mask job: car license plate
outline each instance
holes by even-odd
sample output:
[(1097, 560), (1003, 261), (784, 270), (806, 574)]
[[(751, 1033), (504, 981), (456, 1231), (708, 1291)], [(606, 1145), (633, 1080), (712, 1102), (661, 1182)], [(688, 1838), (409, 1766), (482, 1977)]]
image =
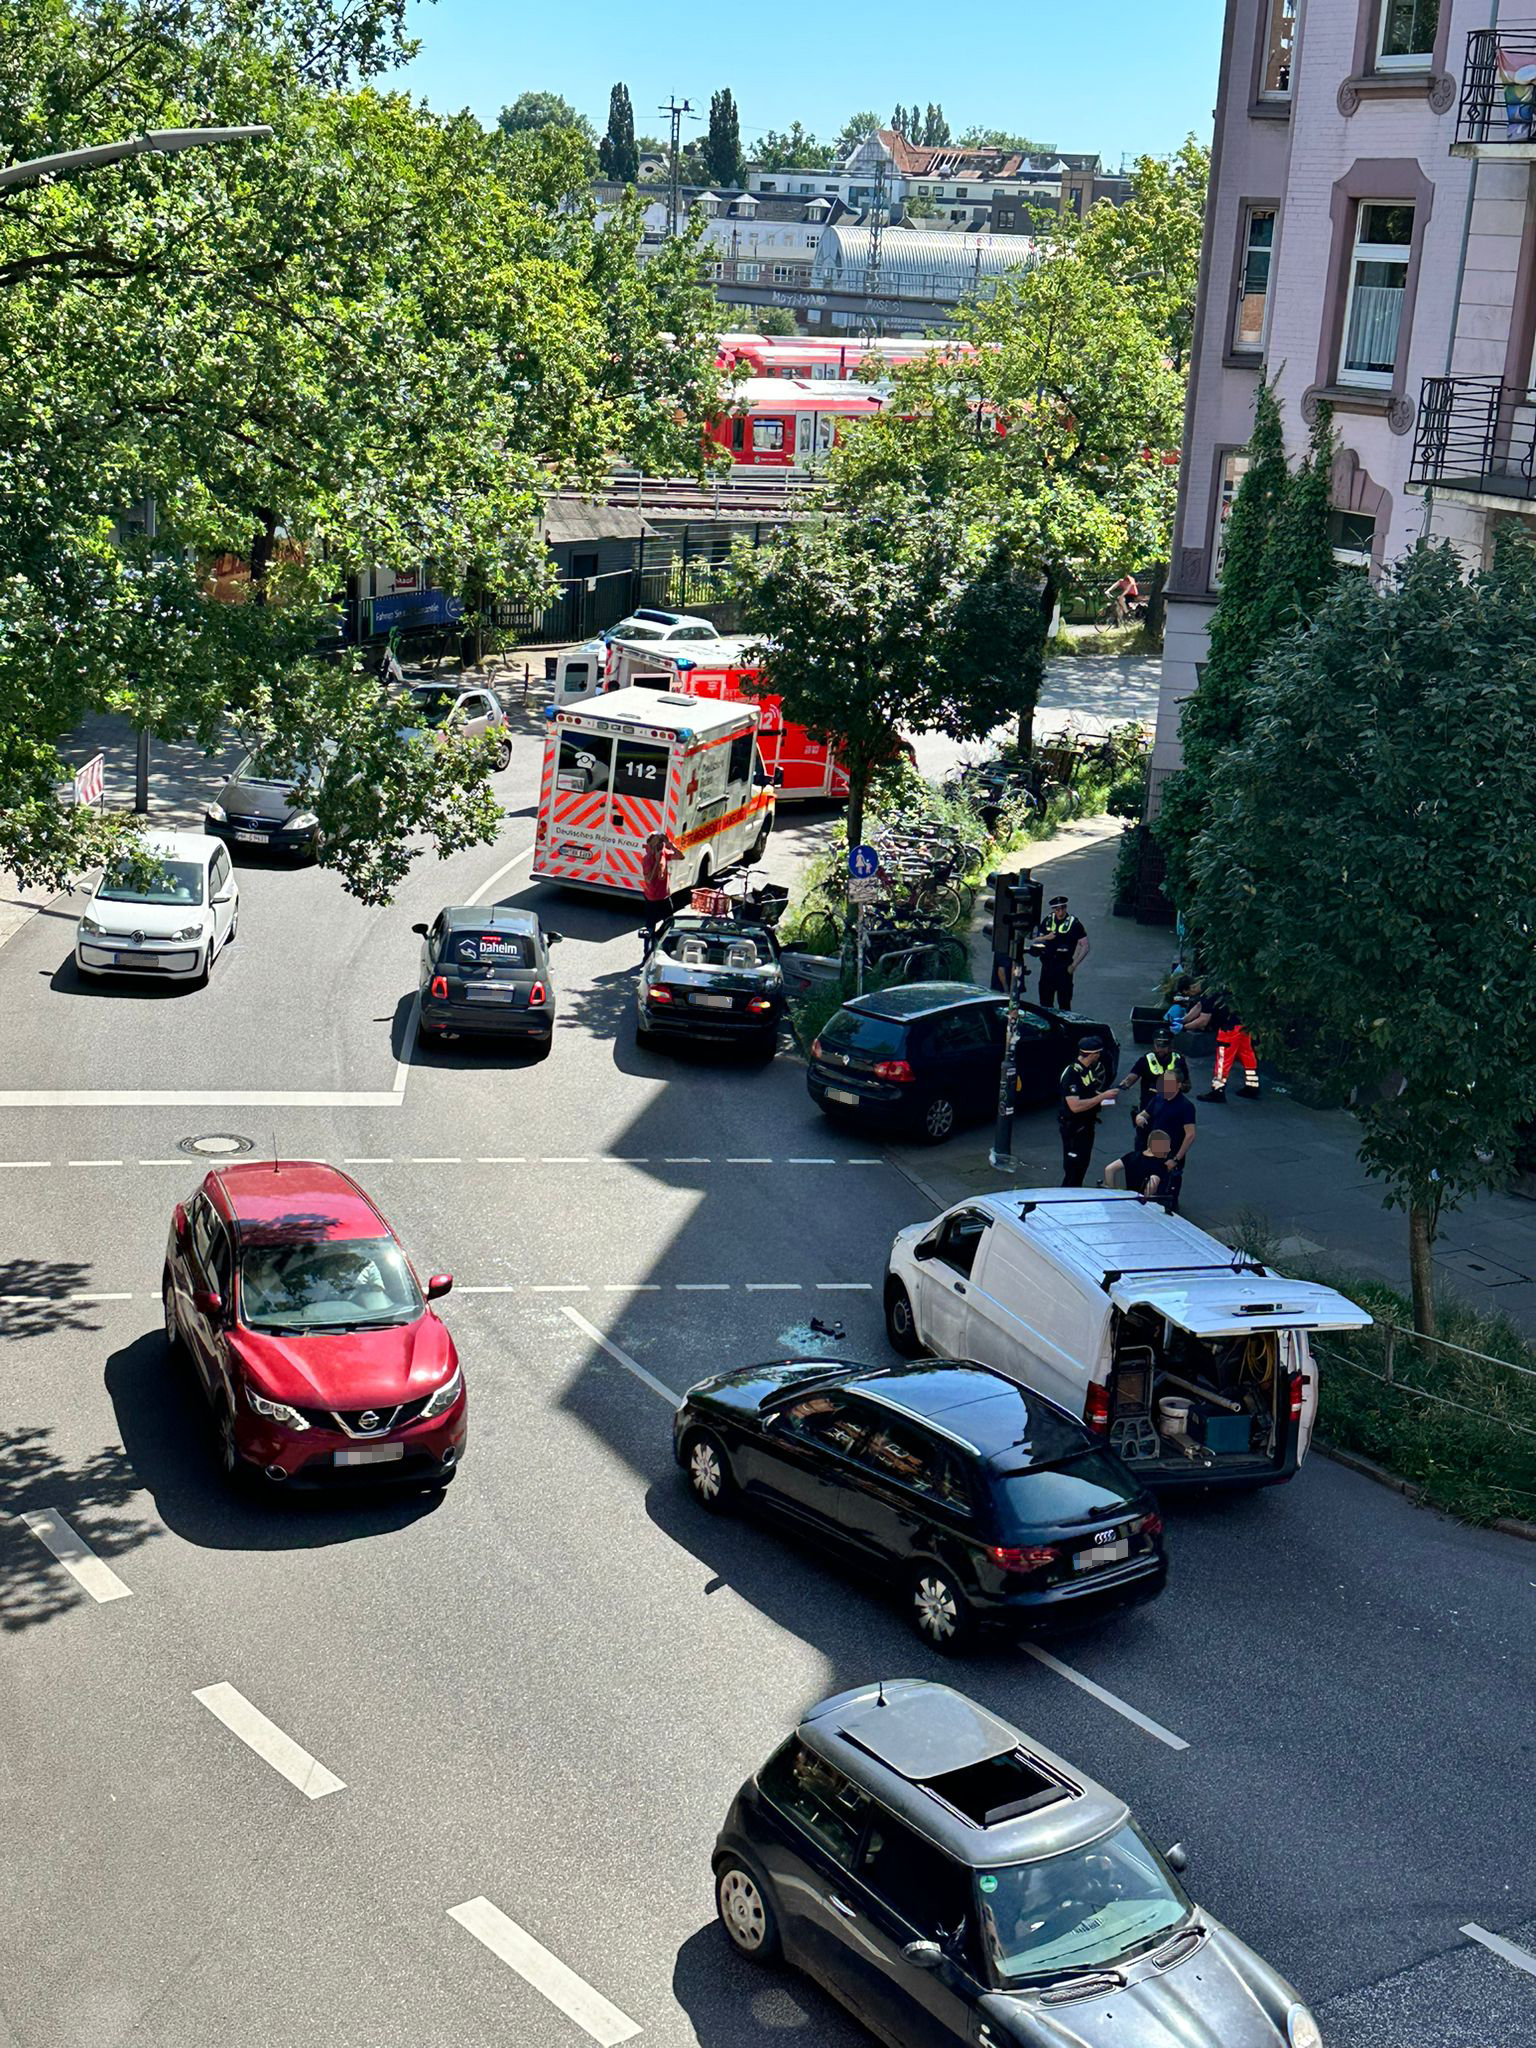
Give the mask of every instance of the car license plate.
[(161, 956), (156, 952), (139, 951), (117, 952), (113, 955), (114, 963), (119, 966), (157, 966)]
[(263, 832), (245, 831), (237, 830), (233, 836), (239, 842), (265, 844), (269, 843), (269, 835)]
[(473, 1002), (507, 1005), (511, 1003), (513, 995), (512, 987), (493, 984), (471, 983), (465, 986), (466, 999)]
[(858, 1094), (852, 1092), (830, 1087), (825, 1090), (826, 1099), (843, 1105), (858, 1106), (861, 1100)]
[(1122, 1537), (1112, 1542), (1099, 1545), (1074, 1554), (1074, 1567), (1079, 1570), (1088, 1569), (1126, 1560), (1129, 1553), (1129, 1540)]
[(336, 1466), (363, 1466), (398, 1461), (403, 1458), (404, 1446), (400, 1442), (351, 1450), (338, 1450), (333, 1454)]
[(694, 1004), (717, 1009), (731, 1009), (733, 999), (727, 995), (694, 992), (691, 999)]

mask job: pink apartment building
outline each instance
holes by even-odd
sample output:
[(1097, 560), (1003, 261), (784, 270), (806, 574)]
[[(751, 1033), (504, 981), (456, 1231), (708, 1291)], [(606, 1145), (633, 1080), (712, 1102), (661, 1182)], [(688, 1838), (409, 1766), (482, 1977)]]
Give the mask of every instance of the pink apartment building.
[(1532, 97), (1536, 71), (1536, 0), (1522, 22), (1496, 0), (1228, 0), (1172, 563), (1152, 790), (1177, 763), (1180, 706), (1196, 684), (1220, 570), (1222, 531), (1241, 473), (1257, 383), (1266, 374), (1278, 392), (1292, 453), (1300, 452), (1319, 399), (1332, 404), (1340, 450), (1333, 474), (1334, 537), (1340, 560), (1373, 574), (1427, 533), (1449, 538), (1474, 562), (1484, 558), (1495, 522), (1511, 513), (1536, 518), (1536, 375), (1536, 220), (1532, 206)]

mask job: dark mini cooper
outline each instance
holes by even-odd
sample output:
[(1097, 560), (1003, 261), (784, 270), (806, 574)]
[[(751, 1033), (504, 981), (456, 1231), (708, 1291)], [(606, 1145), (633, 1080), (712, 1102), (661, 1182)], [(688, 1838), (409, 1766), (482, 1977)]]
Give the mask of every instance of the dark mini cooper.
[(682, 912), (661, 927), (642, 969), (637, 999), (636, 1034), (641, 1044), (661, 1034), (743, 1041), (768, 1056), (775, 1050), (786, 1001), (777, 941), (766, 924)]
[(900, 1593), (917, 1631), (937, 1650), (958, 1650), (981, 1622), (1035, 1628), (1089, 1619), (1157, 1594), (1166, 1580), (1162, 1517), (1140, 1479), (1075, 1417), (995, 1370), (966, 1362), (932, 1361), (897, 1367), (861, 1366), (823, 1359), (790, 1360), (726, 1372), (689, 1390), (675, 1421), (675, 1451), (696, 1501), (711, 1512), (747, 1502)]
[(442, 909), (430, 927), (419, 922), (411, 928), (423, 938), (420, 971), (420, 1032), (426, 1040), (452, 1040), (461, 1035), (499, 1035), (528, 1041), (541, 1059), (550, 1051), (556, 1006), (547, 948), (561, 936), (543, 929), (535, 912), (503, 905), (489, 907), (461, 906)]
[(781, 1956), (816, 1979), (890, 2048), (1322, 2048), (1315, 2018), (1281, 1975), (1187, 1895), (1179, 1879), (1189, 1860), (1179, 1844), (1159, 1854), (1121, 1800), (1068, 1762), (951, 1688), (899, 1678), (841, 1693), (817, 1705), (736, 1796), (712, 1854), (718, 1914), (736, 1952), (759, 1963)]

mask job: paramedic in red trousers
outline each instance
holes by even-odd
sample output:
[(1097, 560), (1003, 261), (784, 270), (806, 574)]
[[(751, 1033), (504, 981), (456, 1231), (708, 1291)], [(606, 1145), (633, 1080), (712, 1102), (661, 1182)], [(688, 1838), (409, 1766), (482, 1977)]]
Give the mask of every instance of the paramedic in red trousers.
[(1116, 1103), (1115, 1082), (1104, 1074), (1103, 1040), (1095, 1034), (1081, 1038), (1075, 1058), (1060, 1076), (1058, 1119), (1063, 1151), (1063, 1187), (1079, 1187), (1084, 1184), (1100, 1110)]
[(1073, 979), (1077, 969), (1090, 950), (1090, 943), (1081, 921), (1069, 911), (1067, 896), (1059, 895), (1051, 898), (1046, 916), (1030, 938), (1030, 950), (1040, 958), (1040, 979), (1037, 999), (1042, 1005), (1070, 1011), (1073, 1004)]
[(1240, 1093), (1244, 1098), (1257, 1100), (1261, 1094), (1254, 1045), (1230, 991), (1222, 990), (1210, 996), (1203, 996), (1185, 1019), (1186, 1028), (1201, 1029), (1214, 1028), (1217, 1034), (1217, 1048), (1211, 1089), (1200, 1096), (1199, 1100), (1220, 1103), (1225, 1100), (1226, 1086), (1234, 1063), (1243, 1069), (1243, 1085)]
[(668, 834), (654, 830), (646, 839), (642, 861), (642, 890), (645, 906), (644, 952), (648, 955), (653, 945), (657, 930), (671, 912), (671, 866), (682, 851)]

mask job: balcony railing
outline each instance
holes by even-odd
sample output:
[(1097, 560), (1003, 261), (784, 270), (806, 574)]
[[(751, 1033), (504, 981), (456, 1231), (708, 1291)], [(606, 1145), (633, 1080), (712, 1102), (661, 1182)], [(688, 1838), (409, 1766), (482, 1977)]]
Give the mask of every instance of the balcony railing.
[(1510, 385), (1497, 378), (1429, 378), (1423, 381), (1409, 482), (1445, 491), (1460, 491), (1516, 503), (1536, 501), (1536, 391)]
[(1532, 129), (1536, 107), (1536, 23), (1513, 27), (1479, 29), (1470, 31), (1457, 121), (1456, 146), (1461, 149), (1536, 153), (1536, 130)]

